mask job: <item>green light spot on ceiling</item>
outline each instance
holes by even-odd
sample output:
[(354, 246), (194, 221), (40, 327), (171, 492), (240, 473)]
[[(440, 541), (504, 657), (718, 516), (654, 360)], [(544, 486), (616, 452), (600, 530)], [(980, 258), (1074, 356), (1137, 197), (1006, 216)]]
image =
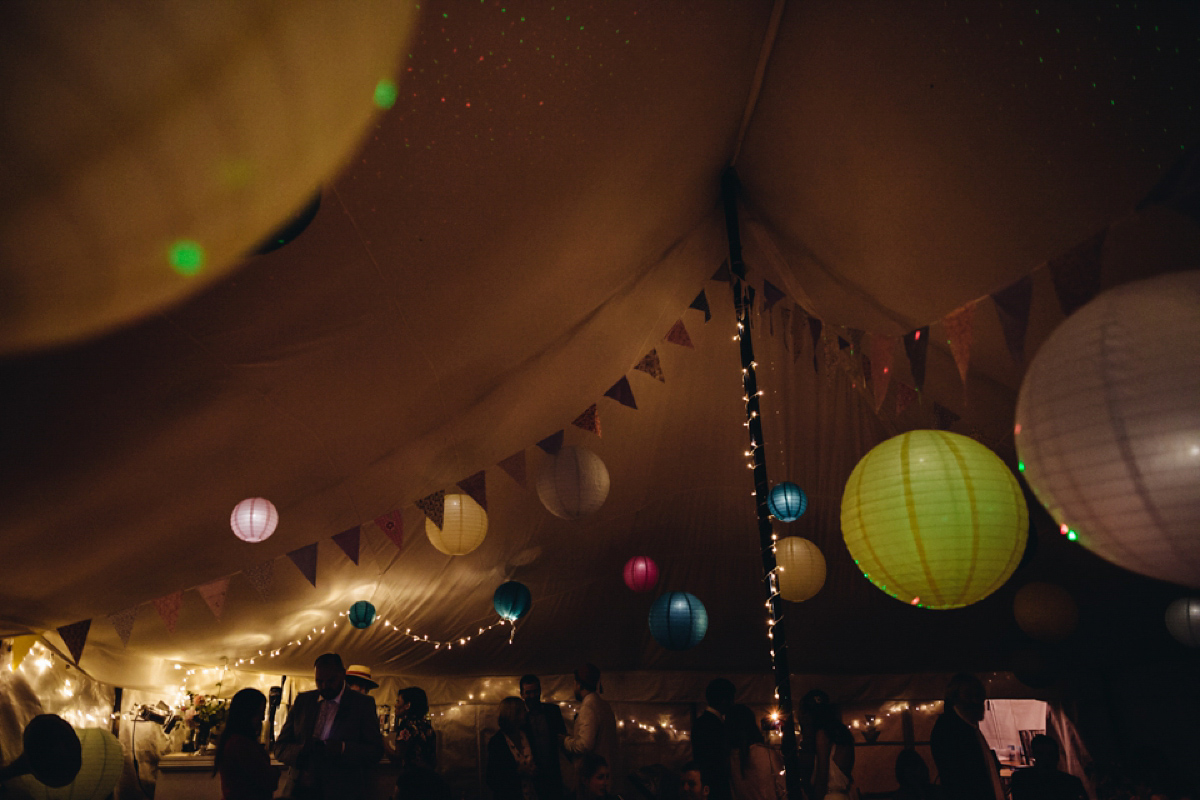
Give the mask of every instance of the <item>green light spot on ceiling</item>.
[(374, 101), (377, 106), (382, 109), (389, 109), (393, 107), (398, 97), (398, 89), (396, 83), (388, 79), (383, 79), (378, 82), (375, 88), (374, 95)]
[(198, 243), (192, 240), (181, 239), (176, 241), (170, 246), (168, 254), (169, 261), (173, 269), (180, 274), (190, 276), (197, 274), (204, 267), (205, 255), (203, 247)]
[(1024, 472), (1025, 470), (1025, 466), (1023, 462), (1024, 461), (1022, 461), (1018, 463), (1018, 467), (1019, 471)]

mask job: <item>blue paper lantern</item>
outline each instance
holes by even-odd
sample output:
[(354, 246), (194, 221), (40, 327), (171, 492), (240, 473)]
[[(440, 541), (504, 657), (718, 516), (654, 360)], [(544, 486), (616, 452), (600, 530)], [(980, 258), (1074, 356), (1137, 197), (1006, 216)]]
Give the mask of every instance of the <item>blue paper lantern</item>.
[(773, 487), (768, 497), (768, 506), (771, 514), (779, 520), (785, 522), (792, 522), (799, 518), (806, 510), (808, 501), (805, 493), (797, 484), (789, 482), (782, 482)]
[(495, 591), (493, 599), (494, 607), (498, 615), (507, 621), (514, 622), (524, 616), (531, 609), (532, 599), (530, 591), (524, 584), (514, 581), (509, 581), (500, 585)]
[(370, 602), (364, 601), (357, 601), (350, 608), (348, 615), (349, 621), (355, 628), (364, 629), (370, 626), (376, 618), (376, 609)]
[(668, 650), (685, 650), (695, 646), (702, 640), (706, 633), (708, 625), (708, 617), (706, 609), (702, 602), (692, 594), (685, 592), (667, 592), (654, 602), (649, 615), (649, 625), (651, 633), (658, 643)]

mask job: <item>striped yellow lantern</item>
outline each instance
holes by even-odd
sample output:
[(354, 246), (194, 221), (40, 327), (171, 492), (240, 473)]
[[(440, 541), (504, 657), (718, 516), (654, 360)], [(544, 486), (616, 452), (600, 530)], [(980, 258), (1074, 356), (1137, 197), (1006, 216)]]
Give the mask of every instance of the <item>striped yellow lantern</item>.
[(970, 605), (990, 595), (1010, 577), (1020, 561), (1027, 539), (1028, 512), (1022, 492), (1013, 474), (995, 454), (970, 438), (944, 431), (916, 430), (889, 439), (869, 451), (852, 471), (842, 499), (841, 524), (847, 548), (864, 575), (882, 591), (903, 602), (926, 608), (949, 609)]
[(455, 556), (465, 555), (477, 549), (485, 539), (488, 529), (488, 517), (486, 511), (473, 499), (467, 495), (447, 494), (444, 499), (443, 525), (439, 528), (432, 520), (427, 518), (425, 526), (427, 536), (432, 545), (443, 554)]
[(778, 579), (779, 594), (786, 600), (792, 602), (802, 602), (809, 599), (819, 592), (826, 580), (826, 563), (823, 555), (815, 543), (802, 537), (792, 536), (779, 539), (776, 544), (777, 563), (779, 568)]

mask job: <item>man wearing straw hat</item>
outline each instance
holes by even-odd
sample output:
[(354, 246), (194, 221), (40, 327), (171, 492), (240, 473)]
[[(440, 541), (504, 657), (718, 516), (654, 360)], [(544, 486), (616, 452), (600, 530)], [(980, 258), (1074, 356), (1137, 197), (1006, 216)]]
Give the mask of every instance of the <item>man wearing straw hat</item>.
[(345, 675), (345, 682), (352, 689), (360, 693), (369, 695), (371, 691), (378, 688), (379, 684), (372, 679), (371, 669), (363, 665), (352, 665), (347, 668)]

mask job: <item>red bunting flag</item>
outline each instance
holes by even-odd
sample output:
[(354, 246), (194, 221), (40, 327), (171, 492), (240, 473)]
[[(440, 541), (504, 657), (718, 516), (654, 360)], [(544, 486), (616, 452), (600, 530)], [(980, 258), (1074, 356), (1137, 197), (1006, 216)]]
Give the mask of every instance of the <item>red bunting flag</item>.
[(318, 543), (313, 543), (304, 547), (288, 552), (288, 556), (306, 579), (315, 587), (316, 583), (318, 552)]
[(517, 482), (521, 487), (525, 488), (527, 475), (526, 466), (526, 459), (524, 449), (499, 462), (499, 466)]
[(56, 629), (62, 638), (76, 665), (78, 667), (91, 625), (91, 620), (87, 619), (65, 626)]
[(891, 378), (893, 363), (895, 339), (871, 333), (867, 335), (865, 349), (872, 365), (871, 376), (875, 409), (878, 413), (886, 397)]
[(173, 634), (182, 605), (182, 589), (170, 594), (153, 600), (153, 604), (167, 627), (168, 632)]
[(912, 376), (915, 384), (915, 388), (918, 392), (922, 391), (925, 378), (927, 349), (928, 345), (928, 325), (908, 333), (902, 339), (906, 353), (908, 357)]
[(428, 496), (417, 501), (416, 504), (439, 529), (443, 528), (444, 521), (445, 493), (442, 489)]
[(403, 549), (404, 524), (402, 511), (397, 509), (390, 512), (375, 519), (374, 521), (377, 526), (395, 545), (399, 549)]
[(217, 620), (221, 618), (230, 578), (226, 576), (195, 588)]
[(1108, 229), (1102, 230), (1064, 255), (1050, 261), (1048, 265), (1055, 291), (1064, 315), (1068, 316), (1091, 300), (1100, 291), (1102, 251)]
[(537, 446), (549, 455), (555, 455), (561, 450), (564, 440), (564, 431), (560, 430), (538, 442)]
[(597, 405), (593, 404), (572, 421), (572, 425), (592, 433), (599, 437), (602, 435)]
[[(486, 475), (485, 471), (480, 471), (456, 484), (466, 494), (478, 503), (483, 510), (487, 511), (488, 507), (486, 491)], [(599, 423), (597, 419), (597, 435), (599, 435), (598, 427)]]
[(631, 387), (627, 378), (623, 376), (610, 389), (605, 392), (604, 396), (613, 399), (626, 406), (636, 410), (637, 406)]
[(973, 323), (977, 301), (973, 301), (946, 316), (942, 321), (947, 334), (949, 346), (958, 369), (965, 389), (971, 348), (973, 343)]
[(701, 290), (697, 297), (693, 301), (688, 308), (703, 311), (706, 323), (711, 320), (711, 312), (705, 292)]
[(695, 349), (692, 341), (684, 325), (682, 320), (678, 320), (672, 327), (665, 337), (666, 340), (674, 344)]
[(343, 532), (332, 536), (331, 538), (351, 560), (357, 566), (359, 562), (360, 546), (360, 526), (356, 526)]
[(1009, 286), (991, 295), (1010, 355), (1019, 366), (1024, 360), (1024, 346), (1032, 302), (1033, 279), (1029, 274)]
[(896, 412), (897, 416), (901, 415), (912, 403), (919, 398), (918, 393), (911, 387), (901, 381), (895, 381), (896, 393)]
[(140, 606), (134, 606), (125, 610), (108, 616), (109, 621), (113, 626), (122, 642), (123, 647), (127, 647)]
[(265, 601), (270, 597), (273, 585), (274, 571), (274, 560), (255, 565), (246, 569), (242, 572), (250, 582), (261, 599)]
[(665, 375), (662, 369), (656, 349), (652, 349), (647, 355), (642, 358), (634, 368), (636, 370), (641, 371), (660, 381), (665, 383)]

